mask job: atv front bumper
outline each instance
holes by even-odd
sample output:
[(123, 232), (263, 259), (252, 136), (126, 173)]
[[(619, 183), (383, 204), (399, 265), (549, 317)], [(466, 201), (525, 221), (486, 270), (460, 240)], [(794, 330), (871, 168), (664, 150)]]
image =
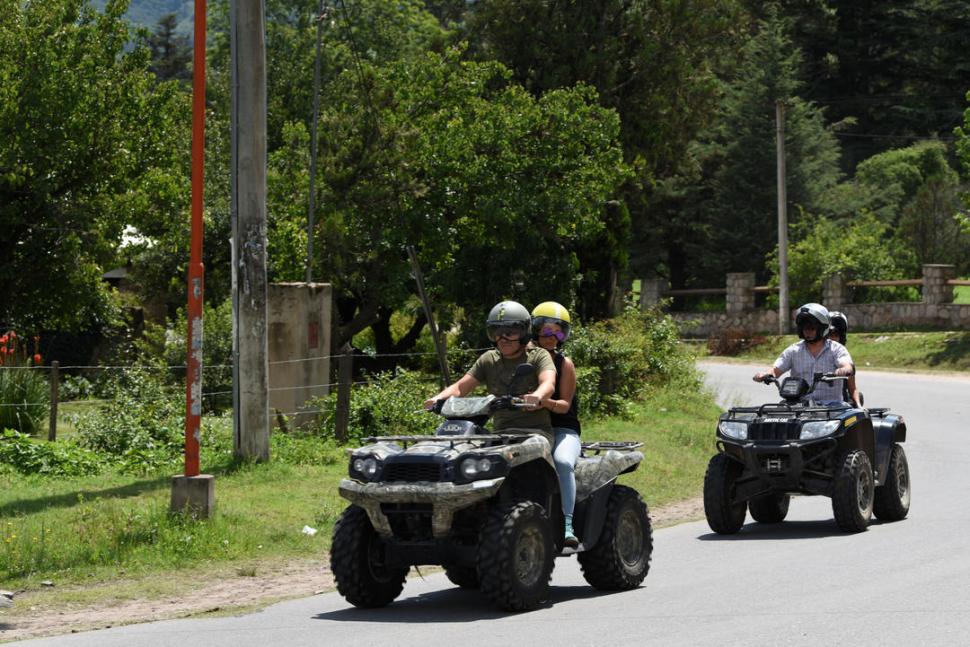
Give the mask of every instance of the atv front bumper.
[(381, 508), (381, 504), (423, 504), (432, 506), (432, 535), (436, 538), (445, 538), (451, 530), (453, 516), (457, 511), (493, 497), (505, 482), (505, 477), (470, 482), (466, 484), (455, 484), (450, 482), (428, 483), (363, 483), (343, 478), (338, 486), (340, 495), (366, 511), (375, 530), (382, 536), (389, 538), (393, 535), (389, 520)]
[(827, 455), (836, 450), (837, 440), (831, 437), (805, 442), (791, 442), (779, 444), (765, 444), (753, 442), (737, 443), (718, 441), (718, 449), (744, 465), (744, 472), (736, 484), (736, 500), (748, 500), (753, 496), (767, 492), (794, 492), (829, 495), (834, 475), (825, 468)]

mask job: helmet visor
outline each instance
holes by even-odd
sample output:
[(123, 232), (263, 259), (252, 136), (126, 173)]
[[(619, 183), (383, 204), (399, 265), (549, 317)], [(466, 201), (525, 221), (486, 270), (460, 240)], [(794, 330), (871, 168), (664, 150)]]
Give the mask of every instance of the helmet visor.
[(528, 335), (527, 327), (522, 324), (514, 324), (504, 323), (500, 325), (492, 324), (487, 324), (487, 335), (489, 339), (494, 342), (503, 339), (514, 341), (519, 341)]

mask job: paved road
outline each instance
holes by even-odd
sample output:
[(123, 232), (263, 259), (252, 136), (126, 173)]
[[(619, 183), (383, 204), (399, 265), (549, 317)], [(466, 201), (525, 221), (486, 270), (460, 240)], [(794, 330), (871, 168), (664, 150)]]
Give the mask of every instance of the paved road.
[[(558, 559), (549, 604), (533, 612), (507, 615), (491, 610), (476, 593), (453, 589), (442, 574), (410, 579), (400, 600), (383, 610), (363, 611), (350, 607), (335, 593), (282, 603), (242, 617), (167, 621), (21, 643), (35, 645), (110, 647), (115, 645), (237, 647), (276, 645), (401, 645), (442, 646), (547, 645), (551, 647), (578, 645), (970, 645), (970, 505), (970, 448), (966, 437), (970, 400), (970, 379), (877, 373), (860, 375), (859, 382), (870, 406), (890, 406), (907, 417), (910, 435), (906, 445), (915, 489), (909, 519), (895, 523), (874, 523), (866, 533), (845, 536), (835, 528), (828, 498), (802, 497), (793, 500), (788, 522), (767, 528), (750, 522), (736, 537), (714, 536), (703, 521), (656, 531), (653, 567), (642, 588), (612, 595), (595, 592), (584, 583), (574, 558)], [(770, 388), (750, 382), (753, 366), (703, 364), (710, 384), (718, 389), (722, 403), (763, 402)]]

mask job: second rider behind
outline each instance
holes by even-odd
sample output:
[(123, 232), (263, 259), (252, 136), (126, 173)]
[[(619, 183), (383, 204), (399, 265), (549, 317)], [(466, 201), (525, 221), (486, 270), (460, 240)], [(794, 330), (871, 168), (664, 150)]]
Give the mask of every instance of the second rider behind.
[(575, 465), (581, 450), (580, 433), (581, 429), (578, 417), (576, 390), (576, 373), (574, 363), (561, 352), (561, 346), (568, 339), (570, 330), (570, 314), (562, 305), (552, 301), (539, 304), (532, 310), (532, 326), (537, 343), (551, 355), (556, 369), (555, 390), (551, 397), (543, 401), (543, 407), (549, 410), (554, 438), (553, 454), (560, 485), (562, 509), (565, 517), (564, 536), (564, 545), (571, 548), (577, 547), (579, 543), (573, 529), (572, 522), (576, 496)]

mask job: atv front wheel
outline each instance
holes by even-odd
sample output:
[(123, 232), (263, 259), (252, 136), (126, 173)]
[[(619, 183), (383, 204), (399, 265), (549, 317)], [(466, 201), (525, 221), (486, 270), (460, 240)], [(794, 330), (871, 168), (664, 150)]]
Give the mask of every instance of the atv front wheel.
[(748, 509), (753, 519), (760, 523), (778, 523), (783, 521), (786, 517), (789, 509), (790, 497), (788, 494), (780, 493), (768, 493), (770, 494), (761, 495), (754, 497), (748, 502)]
[(626, 590), (636, 588), (643, 580), (649, 571), (652, 548), (652, 531), (647, 507), (637, 491), (626, 486), (616, 485), (610, 494), (604, 526), (596, 545), (589, 550), (578, 554), (578, 558), (584, 577), (592, 587), (602, 590)]
[(447, 578), (454, 584), (462, 588), (471, 589), (476, 589), (480, 588), (480, 581), (476, 569), (472, 567), (452, 565), (445, 565), (444, 568)]
[(837, 468), (832, 499), (832, 505), (836, 523), (844, 532), (861, 532), (866, 530), (872, 516), (874, 492), (874, 480), (870, 461), (863, 450), (851, 450), (841, 454), (836, 464)]
[(492, 509), (480, 536), (477, 567), (482, 592), (493, 602), (505, 610), (518, 611), (534, 609), (547, 597), (553, 564), (555, 545), (550, 521), (542, 506), (534, 502), (527, 501), (497, 506)]
[(339, 593), (354, 606), (365, 608), (374, 608), (386, 606), (402, 592), (408, 568), (386, 565), (386, 545), (374, 529), (365, 511), (358, 506), (352, 505), (345, 509), (335, 524), (331, 549), (330, 565)]
[(733, 534), (738, 532), (744, 523), (747, 506), (745, 502), (732, 502), (735, 492), (735, 484), (743, 469), (740, 463), (723, 454), (717, 454), (709, 461), (704, 482), (704, 508), (709, 527), (718, 534)]
[(873, 511), (876, 517), (882, 520), (891, 521), (897, 521), (906, 517), (910, 506), (910, 476), (907, 459), (902, 446), (898, 443), (893, 445), (887, 476), (884, 485), (876, 487), (874, 496)]

